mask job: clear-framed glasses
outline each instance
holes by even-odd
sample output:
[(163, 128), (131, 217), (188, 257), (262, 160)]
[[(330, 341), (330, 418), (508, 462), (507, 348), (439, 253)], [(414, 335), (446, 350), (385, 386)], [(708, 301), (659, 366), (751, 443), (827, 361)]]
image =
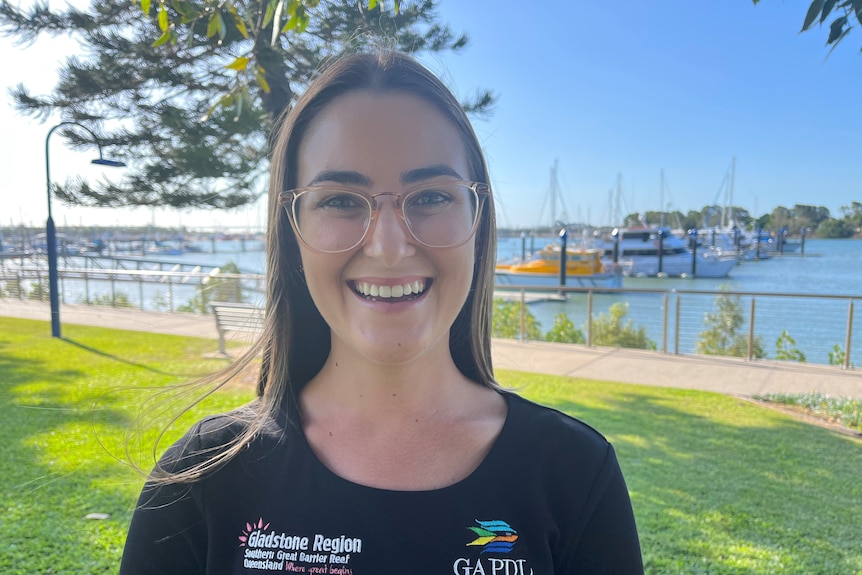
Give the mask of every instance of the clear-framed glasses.
[(380, 209), (379, 197), (392, 196), (401, 225), (420, 244), (433, 248), (457, 247), (471, 238), (475, 232), (484, 197), (490, 193), (489, 185), (475, 182), (446, 181), (422, 184), (408, 189), (401, 194), (390, 192), (371, 195), (355, 189), (333, 185), (314, 186), (281, 192), (279, 198), (300, 241), (310, 249), (324, 253), (338, 253), (348, 251), (360, 245), (373, 227)]

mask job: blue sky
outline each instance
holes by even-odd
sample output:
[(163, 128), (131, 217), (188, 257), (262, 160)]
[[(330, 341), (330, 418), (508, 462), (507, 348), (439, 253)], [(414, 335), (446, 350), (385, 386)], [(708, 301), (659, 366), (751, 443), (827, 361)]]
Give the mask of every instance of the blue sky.
[[(552, 0), (532, 3), (482, 0), (442, 0), (439, 12), (442, 20), (471, 37), (469, 47), (457, 54), (433, 55), (422, 59), (461, 96), (470, 96), (478, 88), (490, 88), (499, 98), (492, 117), (474, 123), (489, 160), (501, 225), (534, 226), (550, 218), (550, 208), (540, 209), (549, 189), (550, 169), (556, 159), (568, 220), (613, 225), (608, 196), (621, 176), (623, 213), (661, 209), (660, 170), (665, 172), (664, 206), (685, 211), (723, 200), (722, 182), (736, 156), (734, 203), (759, 214), (796, 203), (822, 205), (838, 216), (840, 206), (862, 200), (862, 163), (859, 148), (862, 120), (858, 104), (862, 99), (862, 33), (856, 28), (827, 59), (826, 28), (798, 34), (808, 0), (764, 0), (756, 7), (748, 0), (621, 0), (613, 3)], [(24, 221), (38, 225), (45, 218), (44, 138), (51, 124), (14, 116), (4, 89), (20, 81), (40, 92), (49, 91), (56, 77), (59, 55), (75, 50), (70, 40), (40, 42), (29, 48), (14, 47), (8, 39), (1, 39), (0, 54), (5, 67), (0, 122), (7, 137), (1, 142), (4, 182), (0, 189), (1, 223)], [(262, 222), (262, 210), (257, 206), (230, 212), (206, 213), (170, 210), (90, 210), (55, 205), (58, 223), (144, 223), (152, 218), (169, 225), (255, 225)], [(81, 174), (98, 179), (103, 171), (87, 165), (93, 154), (72, 152), (54, 135), (51, 146), (51, 171), (56, 180)]]

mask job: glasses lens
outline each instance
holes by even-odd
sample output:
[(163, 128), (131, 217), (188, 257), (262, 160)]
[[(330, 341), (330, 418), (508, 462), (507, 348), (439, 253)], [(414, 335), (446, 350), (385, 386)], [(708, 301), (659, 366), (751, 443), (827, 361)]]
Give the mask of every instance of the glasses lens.
[(423, 244), (433, 247), (446, 247), (459, 245), (468, 239), (473, 232), (478, 212), (478, 196), (472, 188), (459, 184), (442, 184), (421, 189), (411, 193), (403, 199), (402, 207), (406, 223), (412, 234)]
[(292, 208), (296, 227), (304, 242), (314, 249), (324, 252), (338, 252), (348, 250), (354, 247), (362, 240), (371, 218), (371, 206), (367, 198), (359, 194), (347, 191), (315, 189), (302, 193), (295, 197)]

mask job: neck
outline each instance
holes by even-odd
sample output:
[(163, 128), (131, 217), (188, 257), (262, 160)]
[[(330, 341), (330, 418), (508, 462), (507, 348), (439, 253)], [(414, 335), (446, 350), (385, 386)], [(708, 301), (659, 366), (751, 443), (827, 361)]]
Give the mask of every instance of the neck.
[(301, 402), (305, 413), (309, 415), (325, 413), (345, 417), (372, 418), (378, 422), (420, 416), (451, 414), (459, 408), (464, 409), (464, 394), (481, 390), (481, 385), (467, 379), (456, 367), (447, 346), (444, 351), (429, 351), (420, 357), (401, 364), (378, 363), (358, 356), (353, 352), (334, 345), (329, 357), (321, 371), (303, 390)]

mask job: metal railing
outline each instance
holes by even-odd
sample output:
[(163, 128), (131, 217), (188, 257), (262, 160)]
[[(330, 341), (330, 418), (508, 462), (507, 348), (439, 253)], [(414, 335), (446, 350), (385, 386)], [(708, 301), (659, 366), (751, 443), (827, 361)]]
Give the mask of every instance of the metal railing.
[[(603, 288), (555, 286), (546, 290), (525, 286), (506, 286), (505, 290), (520, 301), (520, 339), (526, 339), (525, 317), (529, 308), (544, 321), (551, 321), (554, 314), (563, 313), (583, 329), (587, 347), (595, 343), (594, 327), (596, 319), (614, 303), (624, 303), (627, 309), (626, 320), (644, 328), (661, 353), (696, 353), (697, 343), (706, 328), (706, 314), (715, 313), (716, 298), (723, 296), (738, 298), (745, 326), (736, 326), (745, 337), (745, 359), (754, 360), (763, 341), (774, 341), (785, 333), (793, 334), (810, 362), (839, 364), (848, 370), (861, 350), (853, 348), (862, 341), (856, 303), (862, 299), (862, 295), (832, 295), (715, 290)], [(208, 301), (227, 300), (260, 303), (265, 299), (265, 276), (260, 274), (222, 274), (218, 267), (205, 272), (196, 266), (186, 270), (152, 270), (63, 267), (59, 269), (61, 302), (66, 303), (97, 303), (156, 311), (191, 311), (208, 314)], [(48, 272), (45, 267), (0, 268), (0, 297), (48, 300)], [(540, 298), (547, 293), (549, 301), (536, 307), (530, 302)]]
[[(556, 287), (538, 290), (532, 286), (497, 286), (520, 305), (520, 340), (527, 339), (526, 318), (527, 310), (542, 321), (550, 320), (551, 314), (564, 313), (574, 324), (582, 327), (587, 346), (593, 346), (595, 341), (594, 326), (598, 314), (606, 312), (613, 303), (623, 303), (627, 310), (626, 320), (645, 329), (660, 353), (696, 353), (697, 343), (708, 329), (707, 314), (718, 317), (719, 298), (733, 297), (743, 325), (731, 326), (745, 341), (744, 353), (736, 354), (753, 361), (761, 351), (769, 355), (766, 342), (791, 341), (795, 333), (798, 348), (806, 350), (810, 363), (828, 363), (850, 369), (854, 342), (861, 342), (856, 307), (862, 296), (715, 290)], [(543, 300), (540, 294), (548, 294), (547, 299)]]
[[(201, 266), (196, 266), (187, 271), (163, 271), (151, 270), (84, 268), (59, 268), (60, 300), (63, 304), (100, 302), (116, 307), (132, 307), (143, 310), (172, 312), (183, 306), (186, 310), (206, 314), (210, 312), (206, 303), (213, 299), (236, 301), (255, 301), (263, 299), (265, 276), (258, 274), (239, 274), (221, 273), (219, 268), (213, 268), (207, 272), (201, 271)], [(0, 269), (0, 296), (46, 301), (48, 296), (48, 270), (40, 267), (22, 267), (15, 269)], [(119, 286), (132, 287), (131, 291), (124, 290)]]

